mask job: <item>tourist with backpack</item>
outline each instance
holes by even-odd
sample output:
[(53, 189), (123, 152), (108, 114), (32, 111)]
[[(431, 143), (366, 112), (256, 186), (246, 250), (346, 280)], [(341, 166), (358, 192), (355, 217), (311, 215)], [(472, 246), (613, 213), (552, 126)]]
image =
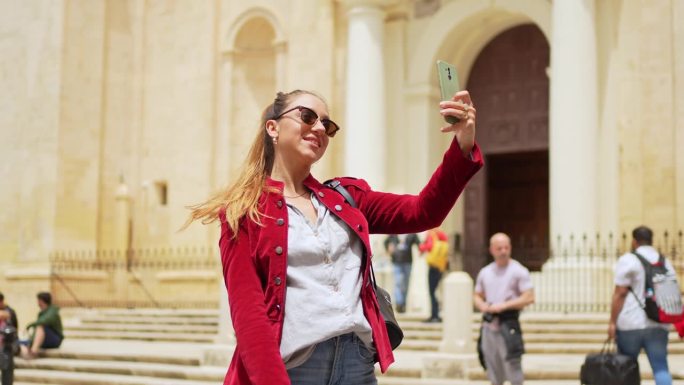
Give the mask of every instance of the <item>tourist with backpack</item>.
[[(612, 299), (608, 336), (616, 341), (618, 352), (636, 359), (642, 348), (646, 351), (653, 373), (656, 385), (672, 385), (672, 380), (667, 361), (667, 348), (670, 323), (677, 323), (682, 321), (682, 304), (674, 268), (652, 245), (653, 233), (651, 229), (645, 226), (639, 226), (632, 231), (632, 251), (621, 256), (615, 266), (615, 287)], [(673, 295), (671, 288), (674, 283), (677, 287)]]
[(448, 264), (448, 236), (438, 227), (428, 231), (425, 240), (419, 245), (419, 249), (422, 254), (427, 252), (426, 261), (428, 265), (428, 279), (429, 291), (431, 302), (431, 316), (423, 322), (430, 323), (441, 322), (442, 320), (439, 316), (439, 305), (436, 295), (436, 291), (443, 274), (447, 270)]

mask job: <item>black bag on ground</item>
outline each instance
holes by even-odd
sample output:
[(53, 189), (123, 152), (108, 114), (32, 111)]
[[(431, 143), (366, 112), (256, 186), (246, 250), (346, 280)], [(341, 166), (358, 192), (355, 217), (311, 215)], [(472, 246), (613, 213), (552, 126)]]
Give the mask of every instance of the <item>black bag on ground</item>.
[(581, 366), (580, 379), (582, 385), (640, 385), (640, 377), (638, 361), (631, 357), (617, 353), (615, 348), (611, 340), (607, 340), (599, 353), (588, 354), (583, 365)]

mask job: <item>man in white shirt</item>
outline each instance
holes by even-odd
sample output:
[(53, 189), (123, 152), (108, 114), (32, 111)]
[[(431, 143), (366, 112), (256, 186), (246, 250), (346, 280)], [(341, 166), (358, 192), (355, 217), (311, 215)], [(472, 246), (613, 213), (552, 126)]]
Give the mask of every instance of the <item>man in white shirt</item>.
[[(659, 253), (652, 245), (653, 231), (647, 227), (639, 226), (632, 231), (632, 252), (621, 256), (615, 266), (615, 288), (612, 300), (610, 321), (608, 331), (609, 338), (615, 339), (620, 353), (637, 358), (642, 348), (646, 351), (653, 373), (656, 385), (672, 385), (672, 378), (669, 372), (667, 360), (667, 349), (669, 324), (662, 324), (649, 319), (641, 304), (645, 304), (645, 282), (646, 276), (644, 267), (635, 254), (636, 252), (653, 265), (659, 261)], [(673, 266), (666, 260), (666, 267), (670, 273), (674, 273)]]

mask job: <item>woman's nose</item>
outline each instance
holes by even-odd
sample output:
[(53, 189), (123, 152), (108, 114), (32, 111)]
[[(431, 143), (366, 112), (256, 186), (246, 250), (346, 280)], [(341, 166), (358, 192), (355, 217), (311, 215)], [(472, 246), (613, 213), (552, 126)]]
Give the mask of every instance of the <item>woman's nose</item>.
[(317, 119), (312, 128), (312, 130), (315, 130), (325, 133), (326, 129), (325, 128), (319, 117), (319, 119)]

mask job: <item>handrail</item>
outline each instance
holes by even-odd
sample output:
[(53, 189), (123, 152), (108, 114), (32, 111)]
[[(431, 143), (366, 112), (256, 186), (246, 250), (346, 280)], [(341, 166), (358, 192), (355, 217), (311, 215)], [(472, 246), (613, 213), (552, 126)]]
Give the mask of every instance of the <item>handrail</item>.
[(75, 294), (62, 278), (60, 275), (53, 271), (51, 271), (51, 276), (55, 277), (62, 285), (78, 305), (80, 307), (86, 307), (76, 296)]
[(155, 299), (146, 287), (142, 280), (136, 275), (134, 271), (130, 267), (130, 263), (128, 267), (127, 265), (127, 272), (132, 276), (135, 281), (141, 288), (144, 293), (153, 304), (157, 307), (161, 307), (160, 303)]

